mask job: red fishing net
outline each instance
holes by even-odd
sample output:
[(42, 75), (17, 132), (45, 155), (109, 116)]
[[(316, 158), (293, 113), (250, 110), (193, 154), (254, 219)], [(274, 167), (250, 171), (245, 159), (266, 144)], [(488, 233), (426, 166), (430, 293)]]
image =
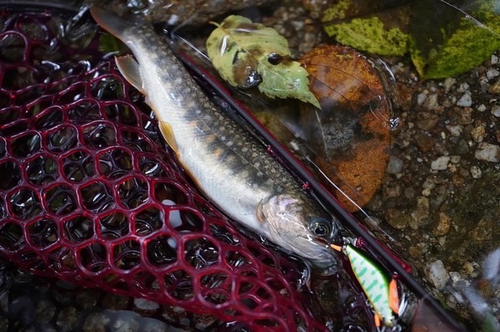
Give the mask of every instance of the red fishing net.
[(315, 301), (296, 290), (303, 270), (295, 262), (284, 259), (259, 243), (244, 236), (200, 195), (177, 164), (173, 154), (159, 135), (151, 111), (143, 102), (143, 97), (120, 76), (110, 56), (104, 57), (99, 50), (99, 32), (77, 27), (70, 29), (49, 13), (15, 13), (3, 11), (1, 15), (0, 58), (0, 253), (15, 263), (40, 275), (60, 278), (81, 286), (96, 287), (111, 292), (147, 299), (232, 323), (233, 329), (270, 330), (325, 329), (325, 319), (304, 305)]

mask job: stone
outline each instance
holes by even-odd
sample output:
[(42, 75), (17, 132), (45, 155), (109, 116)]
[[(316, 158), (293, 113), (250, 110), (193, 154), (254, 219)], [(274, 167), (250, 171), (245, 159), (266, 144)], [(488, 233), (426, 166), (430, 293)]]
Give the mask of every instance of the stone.
[(497, 64), (499, 59), (497, 55), (493, 54), (492, 56), (491, 54), (490, 63), (493, 65)]
[(481, 169), (477, 166), (476, 167), (475, 165), (470, 168), (470, 173), (473, 178), (477, 179), (481, 178), (482, 174), (482, 173)]
[(417, 199), (417, 206), (415, 210), (411, 213), (412, 220), (410, 220), (410, 225), (413, 229), (417, 229), (421, 226), (425, 225), (426, 224), (428, 220), (427, 219), (429, 215), (429, 200), (427, 197), (423, 196), (418, 196)]
[(449, 280), (450, 278), (448, 273), (444, 266), (443, 262), (441, 260), (437, 260), (427, 265), (426, 272), (426, 278), (433, 286), (439, 290), (443, 289)]
[(434, 234), (438, 236), (442, 236), (447, 235), (449, 231), (451, 226), (451, 219), (446, 213), (442, 212), (440, 212), (437, 217), (437, 222), (434, 229)]
[(490, 86), (488, 92), (492, 94), (500, 94), (500, 80), (495, 83), (491, 85)]
[(486, 107), (484, 104), (482, 104), (478, 106), (477, 109), (479, 112), (483, 112), (486, 111), (487, 108)]
[(431, 169), (434, 170), (446, 170), (449, 162), (450, 161), (450, 157), (448, 156), (442, 156), (440, 157), (439, 157), (435, 160), (431, 162)]
[(417, 117), (418, 118), (416, 122), (417, 127), (424, 130), (430, 130), (434, 128), (438, 122), (439, 120), (439, 116), (433, 113), (427, 112), (420, 112)]
[(108, 330), (108, 326), (110, 322), (110, 318), (103, 313), (101, 312), (96, 312), (89, 314), (83, 325), (83, 331), (86, 332), (104, 332)]
[(454, 78), (446, 78), (444, 81), (444, 86), (446, 94), (448, 91), (449, 93), (450, 88), (456, 83), (456, 79)]
[(459, 109), (461, 108), (457, 108), (454, 110), (458, 111), (458, 119), (457, 119), (459, 124), (464, 125), (471, 124), (473, 121), (473, 116), (472, 118), (473, 110), (472, 108), (467, 108)]
[(490, 68), (490, 70), (489, 68), (486, 74), (487, 78), (490, 80), (496, 77), (500, 74), (500, 72), (494, 68)]
[(431, 150), (434, 146), (434, 140), (433, 138), (421, 133), (417, 133), (415, 136), (415, 140), (418, 146), (422, 152), (427, 152)]
[(457, 101), (456, 105), (460, 107), (469, 107), (472, 105), (473, 101), (472, 100), (472, 96), (469, 94), (471, 93), (466, 93)]
[(386, 171), (386, 172), (390, 174), (397, 174), (401, 172), (404, 164), (403, 160), (402, 160), (397, 157), (391, 155), (389, 159), (388, 165)]
[(389, 208), (387, 211), (387, 221), (393, 228), (401, 230), (407, 227), (409, 223), (408, 217), (401, 211), (399, 209)]
[(476, 159), (490, 162), (499, 162), (500, 160), (500, 146), (482, 142), (484, 143), (479, 144), (478, 148), (475, 152), (475, 157)]
[(479, 143), (483, 141), (486, 133), (485, 127), (480, 125), (474, 128), (470, 131), (471, 138), (476, 142)]
[(463, 131), (463, 126), (461, 125), (455, 125), (451, 126), (446, 126), (446, 128), (450, 133), (453, 136), (457, 137), (461, 135)]
[(491, 110), (491, 114), (496, 117), (500, 117), (500, 105), (496, 105), (494, 106), (493, 106)]

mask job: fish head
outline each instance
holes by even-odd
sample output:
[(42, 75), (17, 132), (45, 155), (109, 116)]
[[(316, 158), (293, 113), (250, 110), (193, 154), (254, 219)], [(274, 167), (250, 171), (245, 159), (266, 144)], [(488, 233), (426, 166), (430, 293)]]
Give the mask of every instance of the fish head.
[(313, 200), (301, 192), (285, 192), (283, 193), (271, 196), (261, 202), (257, 212), (260, 221), (265, 224), (269, 239), (282, 247), (298, 254), (319, 266), (324, 267), (336, 264), (335, 254), (333, 250), (329, 247), (329, 243), (338, 242), (340, 237), (339, 228), (332, 218), (325, 213)]

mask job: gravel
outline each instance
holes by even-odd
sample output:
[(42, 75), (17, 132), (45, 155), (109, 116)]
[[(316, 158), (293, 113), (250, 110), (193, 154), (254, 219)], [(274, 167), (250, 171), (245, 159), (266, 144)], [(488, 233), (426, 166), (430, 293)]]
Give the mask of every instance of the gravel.
[(450, 278), (450, 277), (441, 260), (437, 260), (429, 264), (427, 268), (426, 275), (426, 279), (433, 284), (433, 286), (439, 290), (443, 289), (446, 285)]

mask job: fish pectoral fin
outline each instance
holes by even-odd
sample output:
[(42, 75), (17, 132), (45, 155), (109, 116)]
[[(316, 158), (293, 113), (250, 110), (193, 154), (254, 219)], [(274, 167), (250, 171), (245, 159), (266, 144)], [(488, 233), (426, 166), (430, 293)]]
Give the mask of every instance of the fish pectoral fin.
[(115, 57), (115, 59), (118, 69), (120, 72), (128, 82), (143, 94), (145, 94), (144, 91), (142, 79), (141, 77), (139, 65), (132, 55), (126, 55), (119, 57)]
[(163, 121), (159, 121), (159, 127), (162, 134), (168, 144), (174, 151), (177, 155), (178, 149), (172, 126), (168, 123)]

